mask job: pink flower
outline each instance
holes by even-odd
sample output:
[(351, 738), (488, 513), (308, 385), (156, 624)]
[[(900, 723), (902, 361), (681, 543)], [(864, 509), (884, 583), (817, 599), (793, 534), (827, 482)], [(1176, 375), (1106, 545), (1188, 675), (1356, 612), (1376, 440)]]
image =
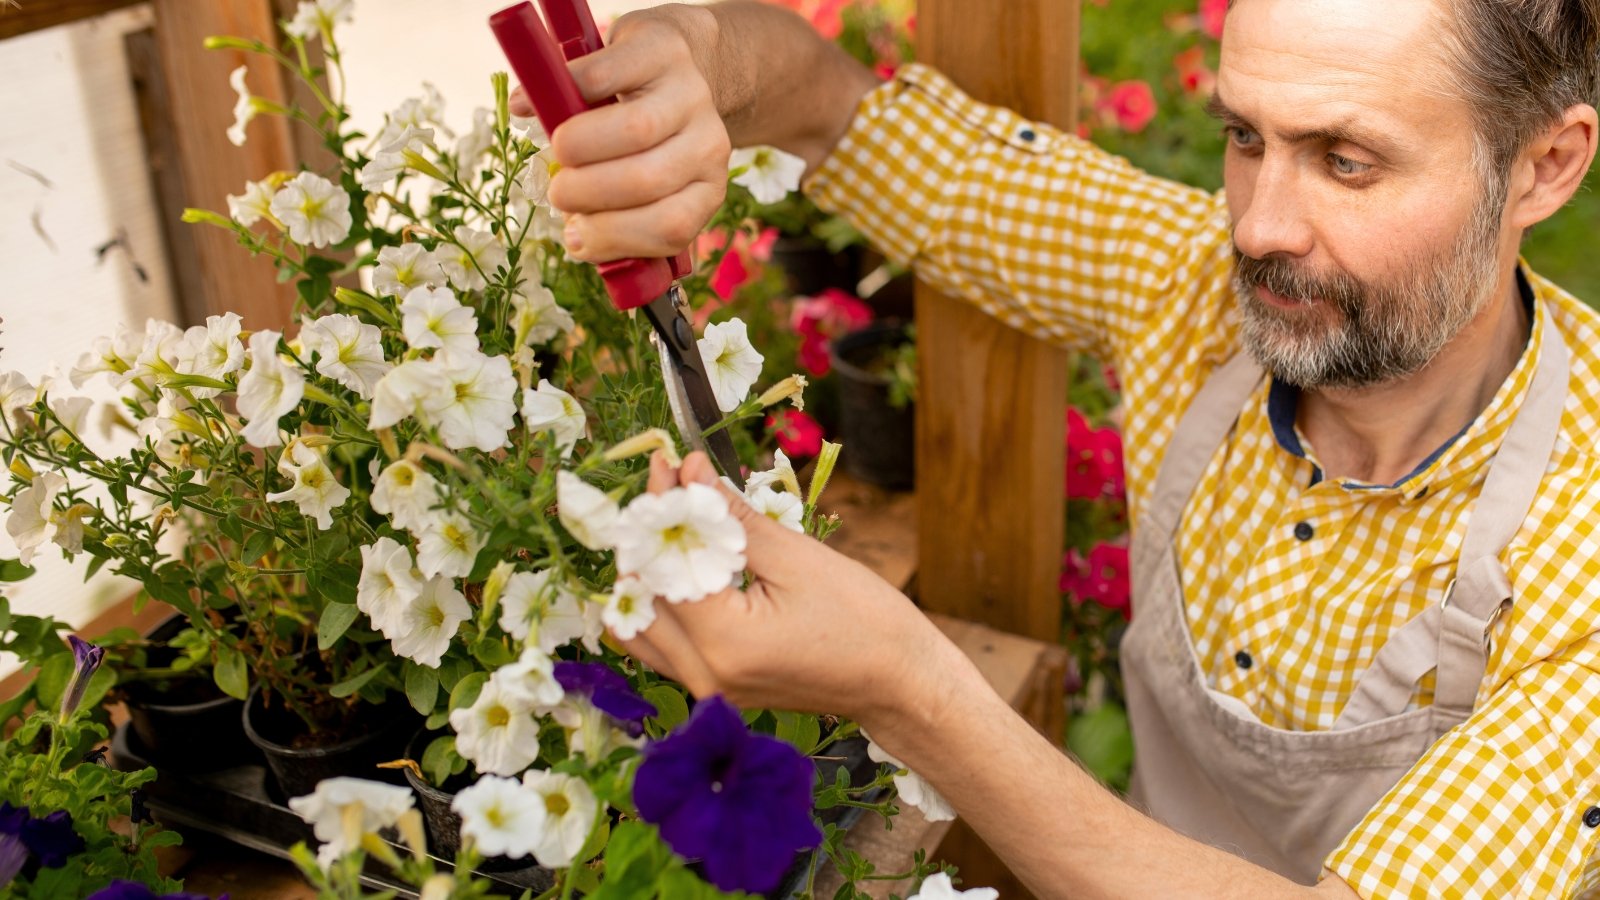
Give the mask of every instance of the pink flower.
[(814, 298), (796, 298), (791, 315), (791, 327), (802, 339), (799, 355), (800, 363), (811, 376), (824, 377), (831, 369), (829, 351), (833, 341), (865, 326), (872, 321), (873, 315), (871, 308), (861, 300), (842, 290), (829, 288)]
[(1103, 543), (1091, 549), (1085, 562), (1085, 572), (1079, 585), (1080, 589), (1079, 598), (1094, 602), (1108, 609), (1121, 611), (1125, 618), (1131, 618), (1131, 591), (1129, 571), (1129, 552), (1127, 547)]
[(1199, 0), (1198, 14), (1202, 30), (1213, 39), (1220, 39), (1223, 33), (1228, 4), (1228, 0)]
[(1179, 77), (1180, 84), (1185, 94), (1192, 96), (1208, 96), (1213, 92), (1215, 84), (1215, 74), (1206, 63), (1204, 48), (1195, 46), (1177, 55), (1174, 59), (1174, 65)]
[[(763, 264), (770, 260), (773, 246), (779, 231), (774, 227), (767, 227), (752, 239), (742, 228), (734, 232), (732, 247), (721, 259), (708, 281), (716, 299), (705, 304), (695, 312), (695, 326), (702, 328), (713, 312), (731, 300), (736, 292), (760, 272)], [(726, 232), (703, 232), (697, 240), (695, 247), (695, 258), (708, 258), (727, 246), (728, 236)]]
[(1098, 499), (1121, 496), (1125, 491), (1122, 441), (1119, 434), (1112, 428), (1094, 429), (1077, 409), (1068, 408), (1067, 419), (1065, 490), (1067, 498), (1084, 499)]
[(1104, 102), (1120, 127), (1130, 133), (1136, 133), (1143, 130), (1155, 116), (1156, 104), (1153, 92), (1149, 84), (1141, 80), (1130, 80), (1114, 84)]
[(810, 416), (797, 410), (782, 410), (767, 417), (766, 426), (775, 436), (780, 449), (790, 457), (814, 457), (820, 452), (824, 434), (820, 425)]
[(751, 274), (741, 254), (735, 251), (731, 251), (723, 256), (716, 270), (711, 277), (710, 285), (715, 294), (723, 300), (729, 300), (739, 288), (750, 280)]

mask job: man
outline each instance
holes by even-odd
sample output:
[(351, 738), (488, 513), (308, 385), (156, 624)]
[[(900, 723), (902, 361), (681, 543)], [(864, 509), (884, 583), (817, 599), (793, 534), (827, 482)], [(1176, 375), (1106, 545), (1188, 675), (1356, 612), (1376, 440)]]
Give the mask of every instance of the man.
[[(667, 255), (685, 245), (720, 200), (729, 144), (775, 144), (808, 160), (807, 191), (935, 283), (1017, 327), (1115, 362), (1125, 389), (1136, 616), (1123, 650), (1137, 748), (1135, 808), (1112, 796), (1028, 727), (905, 599), (862, 568), (730, 501), (750, 533), (751, 589), (668, 607), (630, 649), (703, 695), (722, 691), (739, 704), (847, 713), (938, 789), (1042, 896), (1558, 896), (1600, 893), (1600, 746), (1600, 317), (1518, 263), (1519, 239), (1576, 192), (1596, 152), (1600, 2), (1576, 0), (1238, 0), (1229, 15), (1214, 107), (1228, 135), (1225, 194), (1214, 196), (1149, 177), (1070, 136), (970, 100), (934, 71), (914, 65), (886, 85), (813, 36), (797, 18), (754, 4), (663, 8), (619, 21), (610, 48), (571, 67), (588, 97), (623, 95), (626, 102), (577, 117), (555, 133), (552, 203), (568, 213), (568, 249), (584, 259)], [(702, 456), (674, 471), (655, 461), (651, 488), (715, 479)]]

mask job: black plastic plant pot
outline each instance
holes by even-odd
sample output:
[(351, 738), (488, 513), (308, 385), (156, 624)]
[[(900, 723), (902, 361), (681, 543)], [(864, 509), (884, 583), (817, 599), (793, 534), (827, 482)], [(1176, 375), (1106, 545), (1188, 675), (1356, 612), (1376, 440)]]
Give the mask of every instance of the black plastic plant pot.
[(860, 275), (860, 254), (858, 248), (849, 248), (838, 253), (830, 252), (825, 244), (813, 237), (781, 235), (775, 240), (771, 252), (770, 262), (786, 272), (791, 293), (800, 296), (814, 296), (831, 287), (854, 294)]
[[(418, 796), (418, 806), (423, 815), (431, 854), (445, 860), (453, 860), (461, 847), (461, 818), (452, 808), (456, 792), (473, 782), (467, 773), (450, 778), (443, 786), (437, 787), (420, 778), (408, 767), (403, 770), (406, 781)], [(554, 883), (554, 874), (538, 866), (531, 857), (515, 858), (501, 856), (486, 858), (477, 868), (484, 872), (506, 872), (538, 869), (544, 876), (536, 879)], [(423, 730), (418, 731), (407, 746), (406, 758), (420, 761), (427, 746), (439, 733)]]
[(837, 339), (832, 347), (832, 364), (839, 377), (841, 465), (852, 476), (867, 483), (894, 490), (910, 489), (914, 484), (914, 404), (896, 408), (889, 403), (891, 381), (887, 373), (887, 355), (908, 339), (907, 327), (894, 323), (879, 323)]
[[(241, 713), (242, 702), (223, 693), (204, 671), (195, 676), (158, 683), (134, 679), (120, 685), (130, 723), (146, 755), (159, 768), (203, 773), (259, 760), (259, 756), (244, 734)], [(178, 653), (165, 645), (187, 625), (187, 620), (179, 614), (162, 621), (147, 637), (158, 645), (146, 652), (153, 665), (168, 666)]]
[(291, 712), (281, 707), (267, 708), (260, 687), (253, 688), (244, 706), (242, 721), (247, 738), (262, 752), (284, 800), (310, 794), (319, 782), (330, 777), (349, 776), (404, 785), (404, 778), (397, 770), (378, 768), (378, 764), (401, 758), (408, 738), (415, 730), (419, 719), (403, 702), (362, 707), (357, 717), (342, 733), (325, 735), (313, 743), (303, 722)]

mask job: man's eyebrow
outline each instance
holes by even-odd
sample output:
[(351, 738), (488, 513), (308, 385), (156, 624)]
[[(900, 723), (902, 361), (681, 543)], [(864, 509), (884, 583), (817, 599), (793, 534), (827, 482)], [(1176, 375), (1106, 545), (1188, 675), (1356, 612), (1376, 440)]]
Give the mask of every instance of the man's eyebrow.
[[(1349, 143), (1365, 147), (1381, 155), (1392, 153), (1396, 147), (1394, 143), (1374, 132), (1355, 127), (1347, 122), (1337, 122), (1332, 124), (1300, 131), (1274, 134), (1276, 138), (1290, 144), (1325, 144)], [(1227, 106), (1218, 93), (1214, 92), (1206, 103), (1205, 110), (1208, 115), (1230, 126), (1241, 126), (1257, 131), (1254, 125)]]

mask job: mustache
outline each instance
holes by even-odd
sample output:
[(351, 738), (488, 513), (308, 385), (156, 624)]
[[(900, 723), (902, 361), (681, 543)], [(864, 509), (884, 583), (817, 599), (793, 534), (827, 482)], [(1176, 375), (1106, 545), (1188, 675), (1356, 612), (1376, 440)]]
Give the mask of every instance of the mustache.
[(1235, 279), (1244, 288), (1262, 287), (1280, 296), (1301, 301), (1320, 299), (1333, 305), (1348, 316), (1361, 310), (1366, 292), (1358, 280), (1343, 272), (1320, 274), (1304, 270), (1288, 260), (1280, 257), (1257, 258), (1249, 257), (1235, 248)]

